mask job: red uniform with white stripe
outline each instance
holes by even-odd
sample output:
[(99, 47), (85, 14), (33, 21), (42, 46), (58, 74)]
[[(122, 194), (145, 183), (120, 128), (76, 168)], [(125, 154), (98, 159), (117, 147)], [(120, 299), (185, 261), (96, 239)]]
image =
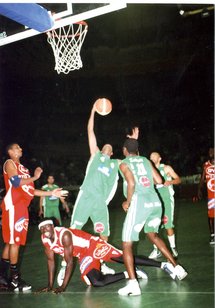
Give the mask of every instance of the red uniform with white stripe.
[(52, 242), (43, 235), (41, 237), (44, 246), (58, 254), (64, 257), (64, 248), (62, 244), (62, 236), (65, 231), (70, 231), (72, 235), (73, 247), (73, 252), (72, 256), (78, 258), (80, 267), (81, 277), (85, 282), (85, 277), (90, 270), (95, 269), (100, 270), (101, 265), (100, 260), (109, 262), (113, 262), (110, 258), (122, 256), (122, 252), (103, 240), (86, 232), (81, 230), (61, 227), (55, 227), (54, 230), (55, 233), (54, 242)]
[[(31, 201), (34, 196), (34, 186), (33, 182), (27, 185), (23, 185), (16, 188), (11, 183), (9, 179), (8, 175), (5, 170), (6, 161), (3, 167), (4, 180), (6, 189), (6, 194), (1, 205), (2, 209), (2, 229), (3, 239), (5, 243), (21, 245), (25, 245), (26, 241), (29, 219), (28, 207)], [(29, 170), (25, 168), (22, 164), (12, 161), (17, 169), (17, 173), (20, 178), (30, 178)]]
[(206, 182), (207, 186), (208, 204), (208, 217), (212, 218), (215, 217), (214, 213), (215, 211), (215, 165), (211, 164), (210, 160), (209, 162), (208, 160), (206, 163), (205, 161), (204, 167)]

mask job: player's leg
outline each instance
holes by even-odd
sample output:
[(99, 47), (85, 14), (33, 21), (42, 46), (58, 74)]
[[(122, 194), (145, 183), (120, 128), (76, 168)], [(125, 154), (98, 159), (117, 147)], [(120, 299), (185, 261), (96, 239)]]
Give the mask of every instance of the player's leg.
[(174, 220), (174, 209), (175, 205), (174, 202), (174, 198), (173, 196), (169, 196), (168, 200), (166, 200), (165, 205), (164, 225), (165, 228), (167, 233), (167, 236), (170, 246), (173, 256), (176, 258), (178, 257), (178, 252), (176, 248), (175, 237), (174, 226), (173, 222)]
[[(135, 266), (147, 266), (159, 268), (163, 270), (170, 275), (172, 279), (175, 279), (176, 276), (174, 271), (174, 267), (171, 263), (167, 262), (160, 262), (149, 258), (145, 256), (134, 256), (134, 262)], [(143, 271), (138, 268), (136, 268), (136, 273), (138, 278), (142, 278), (147, 279), (147, 274)], [(112, 260), (119, 263), (124, 263), (123, 255), (118, 257), (113, 257)]]
[(89, 217), (90, 217), (90, 213), (92, 210), (91, 205), (92, 207), (92, 201), (83, 190), (80, 190), (77, 197), (72, 214), (71, 218), (70, 227), (74, 229), (82, 229), (82, 228), (86, 223), (87, 222)]
[(163, 240), (156, 234), (158, 233), (148, 232), (147, 235), (151, 242), (156, 245), (163, 255), (164, 256), (165, 256), (167, 260), (171, 262), (171, 263), (174, 267), (174, 273), (177, 277), (180, 280), (184, 279), (187, 275), (187, 273), (182, 266), (178, 265), (170, 252), (167, 247)]
[[(208, 208), (208, 222), (210, 234), (210, 243), (212, 246), (215, 242), (215, 237), (214, 239), (215, 234), (214, 227), (214, 216), (215, 210), (214, 208), (210, 208), (209, 210)], [(213, 200), (213, 204), (215, 203), (215, 199), (209, 199), (208, 204), (209, 205), (211, 205), (211, 201)]]
[(130, 296), (140, 295), (141, 291), (137, 280), (135, 270), (133, 252), (133, 241), (139, 241), (139, 234), (144, 224), (144, 214), (142, 210), (141, 211), (142, 205), (142, 201), (135, 192), (132, 198), (132, 201), (128, 210), (126, 216), (123, 226), (122, 234), (123, 256), (125, 266), (128, 273), (129, 279), (128, 283), (125, 287), (118, 290), (118, 294), (124, 296), (132, 295)]
[(83, 277), (83, 278), (86, 283), (91, 285), (95, 287), (102, 287), (109, 284), (119, 281), (126, 278), (126, 276), (125, 272), (119, 272), (121, 273), (103, 275), (98, 269), (92, 269), (87, 273), (87, 277)]
[(20, 245), (25, 245), (26, 243), (29, 220), (28, 208), (22, 205), (24, 204), (20, 203), (22, 204), (17, 203), (15, 209), (14, 207), (14, 212), (11, 216), (14, 222), (12, 229), (11, 227), (11, 232), (13, 235), (13, 240), (14, 244), (10, 244), (9, 248), (10, 268), (10, 287), (12, 290), (17, 292), (22, 291), (26, 291), (31, 289), (31, 285), (27, 284), (23, 279), (21, 279), (20, 269), (18, 267)]
[[(95, 233), (99, 233), (101, 239), (106, 242), (108, 241), (108, 237), (110, 234), (109, 215), (108, 207), (107, 206), (103, 199), (103, 195), (100, 199), (97, 195), (97, 200), (94, 200), (94, 205), (93, 210), (90, 217), (93, 223)], [(111, 274), (115, 274), (115, 270), (106, 265), (106, 263), (102, 259), (100, 260), (101, 264), (101, 271), (104, 275)]]
[(0, 289), (3, 290), (8, 289), (8, 274), (10, 265), (9, 254), (9, 244), (5, 244), (2, 254), (2, 255), (0, 263)]

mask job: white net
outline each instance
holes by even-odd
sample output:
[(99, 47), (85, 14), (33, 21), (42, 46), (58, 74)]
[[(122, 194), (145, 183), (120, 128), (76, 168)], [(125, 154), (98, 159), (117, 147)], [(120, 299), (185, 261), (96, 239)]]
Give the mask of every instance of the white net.
[(51, 30), (47, 33), (48, 37), (47, 38), (48, 43), (51, 45), (54, 53), (55, 61), (55, 69), (59, 75), (62, 71), (62, 73), (67, 74), (71, 71), (80, 69), (83, 66), (80, 54), (81, 48), (86, 35), (88, 30), (88, 27), (86, 22), (83, 21), (78, 23), (68, 25), (57, 29)]

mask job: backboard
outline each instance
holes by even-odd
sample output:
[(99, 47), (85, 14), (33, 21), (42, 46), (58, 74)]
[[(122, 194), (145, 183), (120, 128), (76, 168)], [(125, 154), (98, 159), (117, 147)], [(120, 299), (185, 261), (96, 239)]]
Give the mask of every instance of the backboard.
[(126, 2), (123, 0), (96, 1), (92, 0), (91, 1), (81, 0), (72, 0), (58, 3), (54, 1), (43, 3), (32, 3), (27, 1), (18, 3), (0, 3), (0, 46), (1, 46), (46, 32), (51, 29), (56, 29), (71, 24), (92, 18), (118, 10), (126, 7)]

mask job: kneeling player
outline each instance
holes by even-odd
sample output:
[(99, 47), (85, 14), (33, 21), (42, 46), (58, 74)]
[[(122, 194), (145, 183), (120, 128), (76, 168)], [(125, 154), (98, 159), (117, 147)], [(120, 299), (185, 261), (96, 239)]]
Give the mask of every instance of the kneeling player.
[[(123, 257), (122, 252), (113, 246), (97, 237), (83, 231), (79, 230), (61, 227), (54, 227), (53, 221), (50, 219), (46, 219), (37, 226), (41, 232), (41, 238), (44, 245), (48, 263), (48, 286), (38, 291), (45, 292), (54, 291), (54, 293), (60, 293), (66, 290), (73, 268), (73, 257), (77, 257), (79, 261), (81, 276), (82, 280), (88, 285), (92, 285), (96, 287), (103, 286), (129, 277), (128, 276), (127, 272), (103, 275), (100, 270), (101, 264), (101, 260), (108, 262), (114, 262), (123, 263)], [(144, 257), (135, 257), (135, 265), (141, 265), (152, 266), (164, 269), (173, 279), (177, 278), (174, 272), (174, 266), (167, 262), (160, 262)], [(64, 259), (66, 264), (65, 273), (62, 278), (62, 284), (57, 288), (53, 290), (54, 281), (55, 265), (54, 253), (61, 255)], [(137, 274), (138, 278), (143, 278), (147, 279), (147, 275), (143, 272), (137, 269)]]

